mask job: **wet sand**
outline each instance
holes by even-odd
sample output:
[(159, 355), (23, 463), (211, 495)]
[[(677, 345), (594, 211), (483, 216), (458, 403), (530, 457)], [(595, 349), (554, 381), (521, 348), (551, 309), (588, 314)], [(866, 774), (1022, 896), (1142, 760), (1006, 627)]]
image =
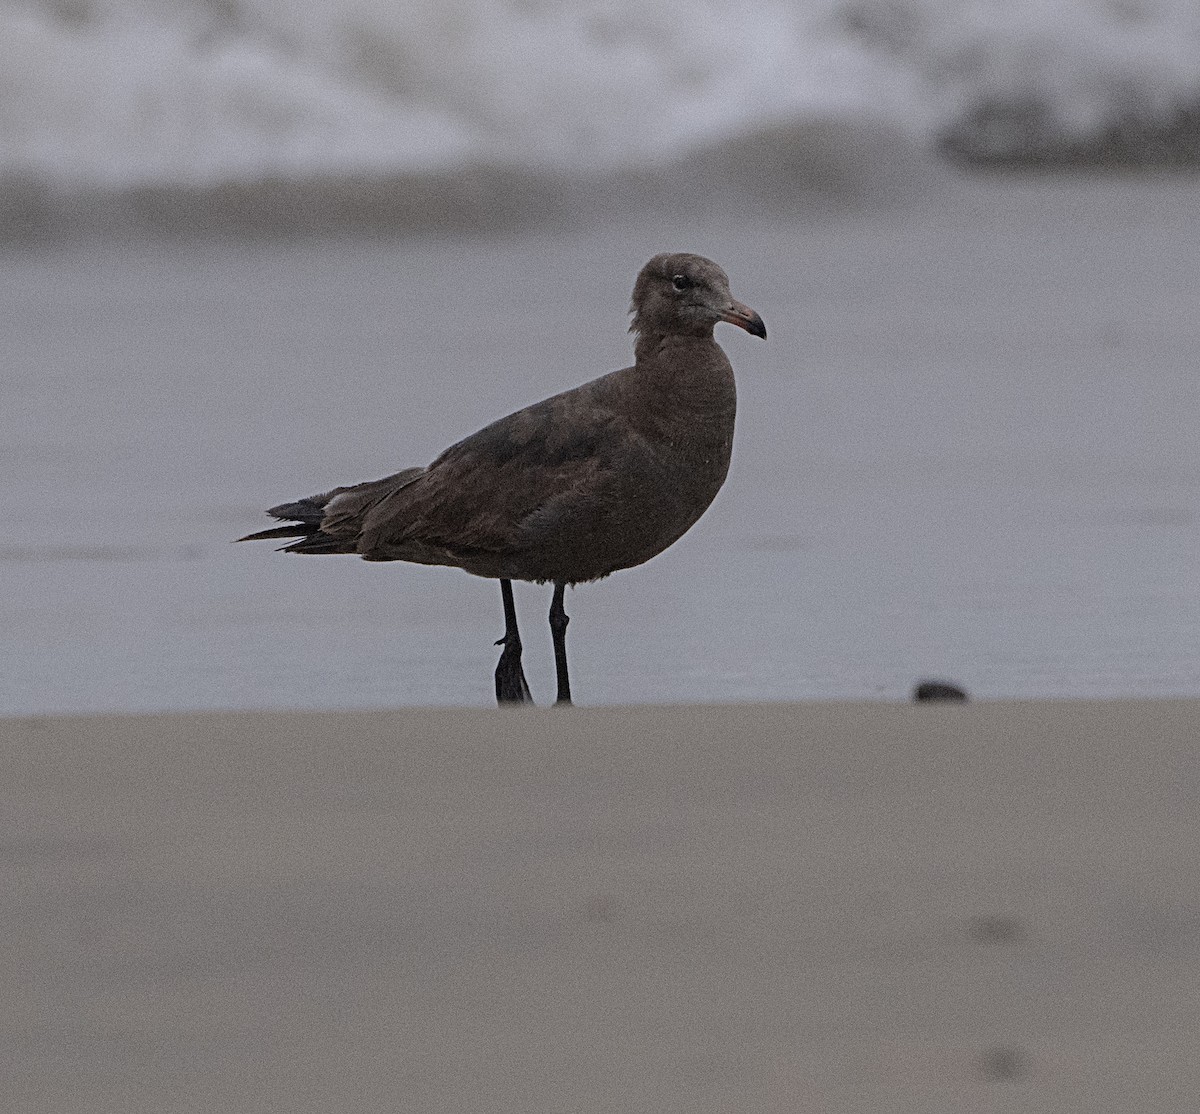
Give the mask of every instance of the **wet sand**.
[(1200, 701), (1107, 703), (819, 704), (521, 712), (443, 710), (0, 720), (2, 853), (0, 1107), (7, 1112), (366, 1111), (1045, 1111), (1180, 1112), (1199, 1094), (1200, 860), (1196, 814)]
[[(948, 674), (989, 698), (1195, 696), (1200, 675), (1200, 438), (1200, 314), (1200, 180), (1147, 178), (985, 178), (889, 207), (620, 217), (576, 231), (303, 241), (86, 243), (0, 253), (0, 298), (10, 309), (0, 336), (0, 444), (10, 530), (0, 547), (0, 714), (489, 705), (502, 615), (497, 585), (448, 570), (289, 558), (228, 540), (269, 525), (263, 507), (430, 461), (448, 444), (504, 413), (631, 361), (626, 310), (635, 272), (655, 250), (685, 247), (717, 259), (769, 326), (767, 343), (721, 325), (718, 334), (738, 373), (739, 413), (730, 478), (711, 509), (680, 542), (654, 561), (568, 595), (572, 664), (580, 703), (607, 704), (902, 698), (918, 676)], [(544, 702), (553, 686), (547, 590), (517, 585), (530, 685)]]

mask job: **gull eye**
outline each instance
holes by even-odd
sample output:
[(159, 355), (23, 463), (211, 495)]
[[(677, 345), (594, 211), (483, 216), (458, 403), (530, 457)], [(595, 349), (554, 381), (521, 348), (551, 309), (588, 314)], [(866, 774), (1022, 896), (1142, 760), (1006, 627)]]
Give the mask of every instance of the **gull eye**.
[(691, 288), (694, 284), (690, 278), (681, 274), (675, 274), (672, 279), (672, 283), (673, 289), (677, 292), (683, 292)]

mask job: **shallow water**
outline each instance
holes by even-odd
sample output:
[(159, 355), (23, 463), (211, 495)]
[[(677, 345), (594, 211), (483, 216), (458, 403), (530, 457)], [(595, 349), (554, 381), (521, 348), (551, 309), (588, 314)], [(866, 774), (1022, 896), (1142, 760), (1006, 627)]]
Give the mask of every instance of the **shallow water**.
[[(0, 438), (9, 526), (0, 550), (0, 711), (8, 713), (233, 707), (302, 707), (489, 703), (501, 614), (497, 586), (450, 570), (293, 558), (227, 540), (265, 524), (263, 506), (430, 460), (444, 445), (506, 411), (629, 361), (624, 311), (635, 271), (653, 251), (679, 247), (715, 256), (731, 274), (735, 294), (763, 313), (771, 338), (765, 343), (728, 328), (719, 334), (738, 371), (741, 405), (732, 476), (713, 508), (683, 541), (651, 563), (568, 595), (575, 688), (581, 703), (904, 696), (919, 676), (952, 676), (977, 696), (1118, 696), (1200, 692), (1200, 448), (1198, 183), (1181, 179), (984, 179), (890, 210), (681, 220), (630, 218), (585, 232), (370, 241), (77, 244), (6, 253), (1, 259)], [(546, 589), (518, 586), (530, 684), (543, 702), (552, 692)]]

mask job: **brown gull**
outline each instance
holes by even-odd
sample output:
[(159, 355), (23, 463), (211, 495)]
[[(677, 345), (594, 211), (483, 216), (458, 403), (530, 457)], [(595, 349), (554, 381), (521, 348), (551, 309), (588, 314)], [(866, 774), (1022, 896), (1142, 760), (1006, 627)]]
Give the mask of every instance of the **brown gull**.
[(759, 314), (732, 298), (726, 273), (711, 260), (689, 253), (656, 254), (640, 271), (633, 290), (631, 331), (636, 335), (634, 364), (512, 413), (451, 446), (429, 465), (272, 507), (267, 513), (288, 523), (238, 540), (297, 538), (283, 551), (302, 554), (355, 554), (369, 561), (399, 561), (459, 567), (474, 575), (499, 579), (506, 626), (494, 682), (499, 703), (532, 702), (521, 664), (521, 648), (511, 584), (514, 579), (555, 585), (549, 615), (557, 673), (557, 704), (572, 702), (565, 644), (565, 588), (641, 564), (660, 553), (684, 534), (711, 504), (729, 472), (737, 397), (731, 363), (713, 337), (714, 326), (723, 320), (765, 339), (765, 326)]

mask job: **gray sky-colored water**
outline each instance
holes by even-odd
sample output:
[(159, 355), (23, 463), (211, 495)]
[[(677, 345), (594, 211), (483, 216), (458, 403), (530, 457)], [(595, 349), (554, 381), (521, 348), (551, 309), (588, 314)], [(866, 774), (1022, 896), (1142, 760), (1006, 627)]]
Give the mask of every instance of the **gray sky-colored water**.
[[(740, 410), (732, 473), (714, 507), (686, 538), (651, 564), (569, 594), (571, 651), (581, 703), (904, 696), (918, 676), (950, 675), (978, 695), (1150, 695), (1198, 690), (1200, 495), (1196, 183), (1186, 179), (999, 179), (969, 182), (908, 206), (784, 219), (741, 214), (710, 222), (629, 218), (588, 232), (376, 241), (67, 245), (0, 258), (6, 325), (0, 337), (0, 427), (9, 529), (0, 549), (0, 711), (9, 712), (488, 703), (501, 618), (497, 586), (448, 570), (288, 557), (227, 541), (264, 523), (264, 506), (421, 462), (493, 417), (630, 361), (625, 310), (635, 270), (656, 250), (688, 248), (716, 257), (770, 328), (766, 344), (731, 329), (719, 332), (739, 375)], [(550, 697), (548, 592), (530, 587), (517, 593), (535, 696)]]

